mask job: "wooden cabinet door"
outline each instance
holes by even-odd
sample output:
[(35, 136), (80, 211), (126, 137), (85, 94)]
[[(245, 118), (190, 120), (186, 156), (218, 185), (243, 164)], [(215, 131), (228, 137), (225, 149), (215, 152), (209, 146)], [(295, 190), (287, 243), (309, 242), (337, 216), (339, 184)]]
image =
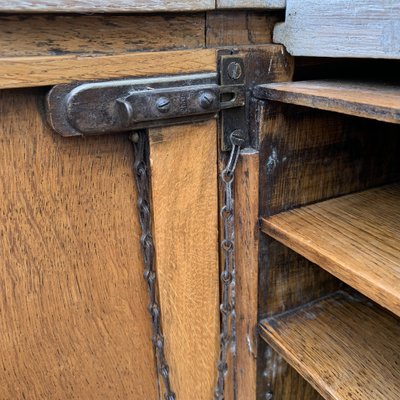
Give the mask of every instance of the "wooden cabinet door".
[[(164, 399), (162, 383), (157, 373), (152, 341), (151, 319), (147, 307), (149, 302), (140, 245), (141, 231), (138, 218), (134, 171), (134, 152), (128, 133), (88, 137), (64, 138), (53, 131), (46, 122), (45, 97), (52, 84), (81, 81), (217, 71), (216, 50), (195, 49), (204, 43), (202, 22), (205, 16), (179, 15), (175, 17), (154, 15), (146, 17), (130, 16), (58, 16), (2, 17), (2, 30), (18, 40), (13, 42), (4, 34), (0, 39), (3, 44), (0, 62), (0, 165), (2, 185), (0, 207), (0, 352), (0, 398), (5, 400), (68, 399)], [(149, 130), (151, 169), (151, 188), (158, 291), (165, 342), (173, 389), (179, 399), (209, 400), (213, 395), (219, 336), (217, 132), (216, 120)], [(167, 31), (166, 38), (153, 31), (156, 26)], [(131, 25), (142, 28), (139, 35)], [(186, 46), (193, 50), (174, 49)]]

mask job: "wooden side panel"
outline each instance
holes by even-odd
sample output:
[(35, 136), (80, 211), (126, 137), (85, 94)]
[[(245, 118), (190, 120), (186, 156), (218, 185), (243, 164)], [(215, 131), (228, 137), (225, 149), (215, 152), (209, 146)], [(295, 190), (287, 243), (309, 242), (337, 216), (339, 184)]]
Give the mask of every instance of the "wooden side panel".
[(36, 400), (47, 399), (103, 400), (114, 399), (155, 399), (157, 395), (156, 378), (147, 305), (146, 287), (142, 275), (143, 269), (139, 245), (140, 231), (136, 210), (136, 199), (132, 170), (133, 157), (130, 143), (125, 135), (80, 139), (64, 139), (50, 131), (43, 123), (41, 112), (42, 94), (38, 91), (28, 91), (0, 91), (0, 181), (0, 331), (0, 398), (5, 400), (28, 399)]
[(216, 120), (202, 123), (150, 130), (150, 154), (152, 170), (152, 189), (154, 216), (154, 232), (157, 255), (157, 270), (163, 328), (166, 340), (166, 353), (169, 360), (172, 383), (178, 399), (209, 400), (213, 395), (216, 373), (216, 365), (218, 354), (219, 324), (218, 208), (217, 163), (217, 143)]
[[(0, 48), (2, 57), (9, 57), (81, 54), (93, 55), (106, 54), (117, 54), (138, 51), (169, 50), (204, 47), (204, 35), (205, 13), (195, 14), (177, 14), (173, 16), (164, 14), (138, 15), (34, 15), (1, 15), (0, 20)], [(162, 36), (158, 33), (162, 31)]]
[(256, 372), (257, 342), (258, 334), (257, 330), (258, 300), (258, 247), (259, 237), (258, 214), (258, 199), (259, 183), (258, 179), (259, 157), (258, 152), (250, 151), (241, 154), (236, 171), (235, 198), (235, 231), (236, 251), (235, 255), (236, 271), (236, 329), (237, 395), (238, 399), (254, 400), (256, 393)]
[(398, 150), (400, 146), (400, 126), (322, 111), (272, 102), (267, 102), (262, 121), (261, 150), (262, 157), (261, 164), (262, 216), (269, 216), (298, 206), (365, 189), (374, 186), (395, 181), (400, 178), (400, 165), (398, 161)]
[(394, 0), (388, 1), (366, 0), (332, 0), (328, 1), (312, 0), (287, 0), (286, 15), (285, 23), (280, 24), (275, 28), (274, 37), (275, 42), (284, 44), (291, 55), (300, 56), (384, 58), (400, 59), (400, 3)]
[(88, 12), (97, 13), (112, 12), (116, 13), (129, 12), (183, 11), (195, 11), (213, 9), (215, 8), (215, 0), (113, 0), (112, 2), (103, 0), (90, 0), (86, 1), (82, 0), (11, 0), (0, 4), (0, 12), (35, 12), (48, 13), (55, 12), (59, 13), (66, 12)]
[(114, 55), (101, 55), (91, 56), (73, 55), (51, 56), (19, 57), (10, 57), (0, 58), (0, 88), (13, 88), (51, 85), (79, 80), (81, 81), (144, 76), (153, 75), (174, 74), (195, 72), (215, 72), (216, 58), (214, 49), (205, 50), (170, 51), (162, 52), (127, 53)]

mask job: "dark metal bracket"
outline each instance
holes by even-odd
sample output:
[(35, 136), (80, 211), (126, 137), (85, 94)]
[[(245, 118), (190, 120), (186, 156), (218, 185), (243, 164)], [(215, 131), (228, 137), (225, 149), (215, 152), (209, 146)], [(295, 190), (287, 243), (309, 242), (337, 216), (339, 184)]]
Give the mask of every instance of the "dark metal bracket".
[(214, 73), (204, 73), (202, 74), (173, 76), (74, 84), (63, 84), (53, 87), (47, 97), (47, 110), (48, 120), (53, 129), (63, 136), (79, 136), (105, 134), (154, 127), (194, 122), (216, 117), (221, 110), (228, 110), (235, 111), (244, 108), (245, 102), (245, 90), (243, 85), (238, 83), (221, 85), (218, 82), (218, 75)]

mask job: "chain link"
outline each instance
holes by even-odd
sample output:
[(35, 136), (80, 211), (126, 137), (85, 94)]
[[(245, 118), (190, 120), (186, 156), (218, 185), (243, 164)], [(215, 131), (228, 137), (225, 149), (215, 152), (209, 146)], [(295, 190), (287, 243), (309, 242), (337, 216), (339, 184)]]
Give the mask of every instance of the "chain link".
[(233, 189), (234, 175), (241, 148), (243, 144), (243, 132), (238, 130), (233, 132), (231, 136), (232, 149), (226, 166), (220, 176), (222, 182), (224, 194), (224, 200), (220, 211), (223, 225), (223, 237), (221, 243), (221, 247), (223, 258), (223, 269), (220, 277), (222, 289), (222, 299), (220, 307), (221, 319), (220, 346), (220, 353), (217, 368), (217, 382), (214, 396), (215, 400), (223, 400), (225, 391), (225, 378), (228, 371), (227, 356), (229, 347), (235, 340), (235, 302), (234, 283), (235, 279), (234, 240), (234, 210)]
[(152, 234), (152, 221), (150, 195), (149, 154), (148, 138), (145, 131), (139, 131), (132, 134), (130, 138), (133, 144), (135, 156), (134, 168), (135, 178), (138, 194), (138, 205), (139, 217), (141, 228), (141, 244), (145, 266), (144, 277), (147, 283), (149, 298), (149, 302), (148, 309), (151, 316), (152, 326), (152, 339), (156, 360), (158, 373), (162, 376), (165, 388), (164, 400), (175, 400), (176, 396), (171, 387), (169, 372), (169, 368), (165, 356), (164, 339), (161, 328), (161, 322), (160, 307), (157, 298), (156, 274), (154, 266), (155, 254), (154, 244)]

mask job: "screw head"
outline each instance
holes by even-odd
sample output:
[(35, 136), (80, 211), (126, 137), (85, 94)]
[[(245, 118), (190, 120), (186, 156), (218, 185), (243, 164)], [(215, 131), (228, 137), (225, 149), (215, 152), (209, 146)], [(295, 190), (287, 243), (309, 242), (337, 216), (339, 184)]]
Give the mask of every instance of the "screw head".
[(200, 105), (203, 109), (209, 109), (213, 106), (212, 105), (216, 98), (214, 94), (210, 92), (204, 92), (202, 93), (201, 93), (198, 100)]
[(164, 113), (168, 112), (170, 108), (170, 101), (168, 98), (164, 97), (161, 97), (157, 100), (156, 105), (157, 108), (160, 112)]
[(242, 147), (245, 145), (246, 139), (245, 134), (242, 129), (238, 129), (231, 132), (230, 136), (231, 142), (234, 146), (235, 145)]
[(236, 80), (238, 80), (242, 75), (242, 68), (240, 64), (236, 62), (232, 62), (228, 65), (227, 69), (228, 75), (231, 79)]

